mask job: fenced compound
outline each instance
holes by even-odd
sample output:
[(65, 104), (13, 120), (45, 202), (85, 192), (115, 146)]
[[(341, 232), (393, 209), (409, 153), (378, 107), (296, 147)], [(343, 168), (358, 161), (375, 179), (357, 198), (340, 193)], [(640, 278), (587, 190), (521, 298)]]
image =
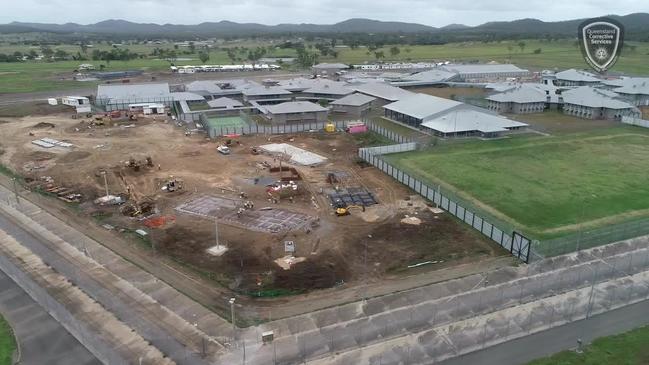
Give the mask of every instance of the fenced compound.
[(412, 138), (404, 136), (393, 131), (385, 128), (377, 124), (370, 120), (362, 120), (368, 128), (368, 130), (378, 134), (389, 139), (394, 142), (400, 144), (412, 142), (414, 141)]
[(336, 129), (345, 129), (349, 121), (335, 121), (303, 123), (276, 125), (267, 125), (251, 124), (244, 126), (235, 127), (223, 126), (208, 127), (206, 119), (200, 121), (206, 126), (208, 134), (212, 138), (220, 136), (239, 134), (239, 135), (252, 134), (286, 134), (316, 131), (323, 131), (328, 123), (334, 124)]
[(413, 190), (420, 195), (434, 203), (440, 208), (445, 210), (497, 243), (516, 257), (525, 262), (529, 262), (532, 257), (536, 257), (539, 255), (532, 255), (531, 248), (531, 241), (520, 233), (513, 231), (510, 226), (498, 220), (492, 219), (471, 204), (458, 199), (452, 195), (442, 191), (441, 186), (433, 187), (386, 162), (380, 155), (412, 151), (417, 150), (417, 144), (413, 142), (402, 144), (359, 149), (359, 157)]

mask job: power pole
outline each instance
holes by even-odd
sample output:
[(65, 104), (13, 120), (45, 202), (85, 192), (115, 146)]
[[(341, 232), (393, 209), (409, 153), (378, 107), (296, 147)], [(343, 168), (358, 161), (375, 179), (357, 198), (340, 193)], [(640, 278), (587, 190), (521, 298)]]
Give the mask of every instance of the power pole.
[(107, 181), (107, 175), (106, 171), (102, 171), (101, 173), (103, 176), (105, 190), (106, 196), (107, 198), (109, 195), (109, 191)]
[(231, 313), (232, 331), (232, 335), (234, 341), (236, 338), (236, 333), (235, 314), (235, 306), (234, 306), (236, 298), (232, 297), (229, 301)]
[(13, 185), (14, 190), (15, 198), (18, 204), (20, 204), (19, 194), (18, 193), (17, 180), (14, 176), (12, 179)]

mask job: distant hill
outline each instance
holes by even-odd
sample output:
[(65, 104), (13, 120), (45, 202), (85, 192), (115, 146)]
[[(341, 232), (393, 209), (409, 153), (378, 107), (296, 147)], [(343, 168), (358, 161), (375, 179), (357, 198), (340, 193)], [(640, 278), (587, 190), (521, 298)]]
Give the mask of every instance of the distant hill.
[[(490, 22), (474, 27), (458, 24), (451, 24), (441, 28), (437, 28), (419, 24), (355, 18), (334, 24), (288, 24), (268, 25), (253, 23), (239, 23), (227, 21), (209, 22), (193, 25), (138, 23), (112, 19), (93, 24), (83, 25), (74, 23), (58, 24), (28, 23), (15, 22), (0, 26), (0, 32), (7, 33), (40, 32), (75, 33), (152, 36), (194, 36), (198, 37), (217, 36), (244, 36), (254, 34), (277, 34), (288, 33), (303, 34), (316, 33), (320, 34), (333, 33), (433, 33), (450, 36), (502, 35), (521, 36), (532, 36), (553, 35), (574, 36), (578, 25), (583, 19), (555, 22), (545, 22), (535, 19), (524, 19), (500, 22)], [(636, 13), (623, 16), (610, 16), (623, 23), (629, 33), (642, 34), (649, 34), (649, 13)]]

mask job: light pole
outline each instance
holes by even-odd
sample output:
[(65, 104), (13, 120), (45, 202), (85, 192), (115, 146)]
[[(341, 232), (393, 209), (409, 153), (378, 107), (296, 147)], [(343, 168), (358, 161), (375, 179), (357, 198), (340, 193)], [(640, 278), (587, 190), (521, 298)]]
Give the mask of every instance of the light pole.
[(231, 314), (232, 330), (232, 334), (233, 340), (236, 339), (236, 334), (235, 315), (235, 302), (236, 298), (232, 297), (229, 301)]
[(20, 204), (20, 202), (18, 192), (17, 181), (16, 177), (12, 177), (13, 186), (14, 190), (15, 197), (18, 204)]
[(106, 171), (101, 171), (101, 175), (103, 176), (105, 190), (106, 196), (107, 198), (109, 195), (109, 191), (107, 181), (107, 175)]

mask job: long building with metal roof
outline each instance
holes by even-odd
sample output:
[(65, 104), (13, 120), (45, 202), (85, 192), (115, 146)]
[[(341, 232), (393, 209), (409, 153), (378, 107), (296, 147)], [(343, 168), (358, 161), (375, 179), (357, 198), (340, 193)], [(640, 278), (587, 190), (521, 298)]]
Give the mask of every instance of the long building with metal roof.
[(562, 98), (563, 104), (563, 112), (566, 114), (587, 119), (602, 119), (620, 121), (626, 116), (637, 118), (641, 116), (639, 109), (625, 101), (616, 98), (617, 93), (607, 90), (584, 86), (562, 92)]

